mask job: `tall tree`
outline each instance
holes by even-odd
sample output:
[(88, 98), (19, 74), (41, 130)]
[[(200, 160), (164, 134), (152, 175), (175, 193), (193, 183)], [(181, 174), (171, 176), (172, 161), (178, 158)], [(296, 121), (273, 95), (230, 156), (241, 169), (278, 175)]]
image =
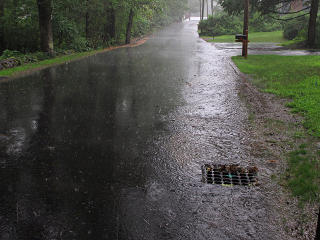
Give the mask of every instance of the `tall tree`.
[(214, 0), (211, 0), (211, 14), (213, 15), (214, 10), (213, 1)]
[(116, 18), (115, 11), (114, 7), (110, 4), (109, 3), (106, 7), (106, 21), (105, 38), (108, 39), (115, 39), (116, 35)]
[(315, 47), (316, 33), (317, 18), (319, 5), (319, 0), (312, 0), (311, 3), (310, 14), (308, 30), (308, 38), (307, 43), (309, 47)]
[(126, 39), (125, 43), (128, 44), (131, 42), (131, 33), (133, 24), (134, 12), (133, 8), (130, 8), (129, 16), (128, 21), (126, 32)]
[(54, 53), (53, 39), (52, 26), (52, 0), (37, 0), (39, 16), (40, 39), (41, 51), (49, 53), (47, 54), (53, 55)]
[(200, 4), (200, 20), (204, 19), (202, 17), (202, 0), (199, 0)]
[(89, 0), (86, 0), (86, 7), (85, 22), (85, 29), (86, 39), (88, 40), (90, 37), (90, 33), (89, 26), (90, 22), (88, 21), (90, 21), (89, 16), (90, 18), (89, 13), (89, 9), (90, 5)]
[(3, 24), (4, 8), (4, 0), (0, 0), (0, 54), (4, 49), (4, 31)]
[(209, 7), (208, 0), (206, 0), (207, 10), (207, 19), (209, 15)]

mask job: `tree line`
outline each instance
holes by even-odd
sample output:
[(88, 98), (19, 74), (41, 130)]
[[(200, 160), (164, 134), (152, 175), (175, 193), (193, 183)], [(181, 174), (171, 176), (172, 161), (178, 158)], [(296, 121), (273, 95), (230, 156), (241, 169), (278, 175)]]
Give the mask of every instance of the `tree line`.
[[(316, 33), (317, 21), (319, 5), (319, 0), (312, 0), (304, 1), (304, 8), (296, 12), (283, 11), (283, 6), (287, 5), (291, 3), (295, 2), (295, 0), (250, 0), (251, 11), (259, 12), (263, 15), (275, 15), (282, 16), (276, 20), (283, 21), (288, 21), (306, 16), (307, 14), (309, 17), (308, 27), (307, 42), (308, 47), (314, 47), (316, 40)], [(241, 13), (244, 8), (244, 0), (218, 0), (219, 4), (231, 15), (237, 15)], [(282, 17), (289, 14), (289, 17)]]
[(25, 52), (41, 51), (49, 53), (51, 56), (56, 51), (70, 49), (78, 51), (84, 51), (93, 48), (103, 47), (111, 44), (123, 42), (130, 43), (131, 38), (145, 34), (151, 31), (154, 27), (166, 25), (171, 22), (181, 20), (187, 8), (187, 0), (0, 0), (0, 51), (7, 49)]

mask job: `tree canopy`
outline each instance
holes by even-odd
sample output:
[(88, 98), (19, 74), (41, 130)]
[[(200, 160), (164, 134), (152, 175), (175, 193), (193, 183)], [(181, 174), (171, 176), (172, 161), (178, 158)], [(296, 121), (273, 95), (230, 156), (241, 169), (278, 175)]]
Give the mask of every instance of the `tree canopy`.
[[(309, 17), (308, 29), (307, 44), (310, 47), (314, 47), (316, 38), (317, 15), (319, 6), (319, 0), (309, 0), (304, 2), (304, 7), (297, 11), (290, 11), (290, 8), (285, 8), (289, 4), (295, 2), (295, 0), (250, 0), (251, 8), (252, 12), (258, 12), (263, 15), (274, 14), (279, 17), (275, 17), (280, 21), (289, 21), (301, 17), (308, 15)], [(222, 6), (225, 11), (232, 15), (237, 15), (243, 12), (244, 6), (244, 1), (240, 0), (218, 0), (219, 4)], [(282, 17), (288, 14), (293, 17)]]
[[(133, 38), (150, 32), (155, 27), (164, 25), (182, 18), (187, 8), (187, 0), (0, 0), (0, 51), (7, 49), (25, 52), (43, 50), (47, 49), (43, 43), (50, 33), (48, 29), (51, 23), (52, 31), (52, 38), (55, 51), (66, 50), (70, 50), (83, 51), (92, 48), (102, 47), (115, 43), (123, 42), (129, 30)], [(130, 12), (132, 12), (132, 25), (128, 31), (128, 21), (130, 21)]]

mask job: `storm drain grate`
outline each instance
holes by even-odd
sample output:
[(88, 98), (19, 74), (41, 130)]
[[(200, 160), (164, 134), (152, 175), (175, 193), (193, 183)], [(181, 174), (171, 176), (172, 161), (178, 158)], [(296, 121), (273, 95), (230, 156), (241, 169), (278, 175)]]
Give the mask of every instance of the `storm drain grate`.
[(258, 170), (256, 167), (244, 168), (237, 165), (204, 165), (202, 168), (202, 181), (209, 184), (228, 185), (256, 186), (257, 184), (257, 174)]

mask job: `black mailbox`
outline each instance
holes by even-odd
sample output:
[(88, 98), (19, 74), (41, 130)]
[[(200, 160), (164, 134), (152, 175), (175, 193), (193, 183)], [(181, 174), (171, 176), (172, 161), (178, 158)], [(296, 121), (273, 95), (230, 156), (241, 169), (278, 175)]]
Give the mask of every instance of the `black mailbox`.
[(245, 40), (247, 40), (247, 36), (242, 34), (236, 34), (235, 39), (237, 42), (241, 42)]

